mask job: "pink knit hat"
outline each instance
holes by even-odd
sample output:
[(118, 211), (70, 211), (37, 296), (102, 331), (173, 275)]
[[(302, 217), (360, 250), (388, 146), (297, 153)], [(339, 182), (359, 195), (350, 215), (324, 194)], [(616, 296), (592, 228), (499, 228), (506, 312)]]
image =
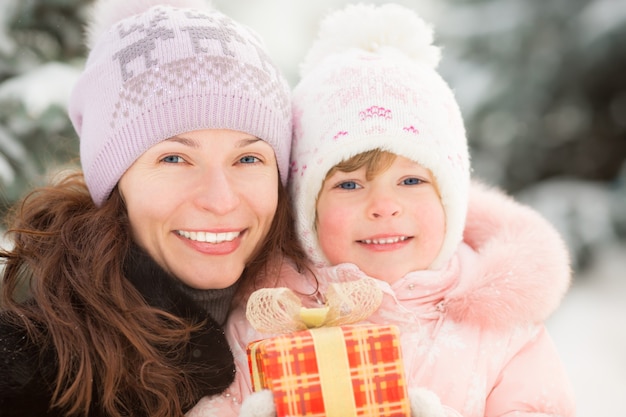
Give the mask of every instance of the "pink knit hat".
[(294, 132), (291, 159), (290, 187), (294, 200), (297, 231), (303, 246), (315, 263), (320, 266), (328, 264), (319, 246), (315, 231), (316, 198), (328, 171), (338, 163), (363, 152), (379, 148), (413, 160), (430, 170), (436, 179), (446, 217), (446, 236), (440, 252), (430, 268), (438, 269), (448, 261), (462, 240), (468, 201), (470, 170), (468, 148), (464, 126), (458, 105), (451, 90), (435, 69), (440, 58), (440, 50), (431, 44), (433, 37), (431, 28), (411, 10), (398, 5), (390, 4), (379, 6), (353, 5), (329, 15), (321, 24), (320, 31), (302, 66), (302, 79), (293, 92)]
[(80, 139), (81, 162), (88, 188), (96, 205), (102, 205), (123, 174), (139, 156), (156, 143), (181, 133), (202, 129), (230, 129), (252, 134), (273, 146), (283, 184), (287, 179), (291, 134), (290, 90), (287, 82), (269, 58), (259, 37), (249, 29), (221, 13), (211, 9), (202, 0), (100, 0), (95, 6), (89, 33), (91, 50), (83, 73), (76, 84), (70, 100), (69, 115)]

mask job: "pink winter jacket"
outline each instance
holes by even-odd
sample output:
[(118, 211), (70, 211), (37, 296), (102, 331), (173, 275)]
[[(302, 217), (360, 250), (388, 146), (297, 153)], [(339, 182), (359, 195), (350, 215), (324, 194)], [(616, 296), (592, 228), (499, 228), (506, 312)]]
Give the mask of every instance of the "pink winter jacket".
[[(410, 273), (392, 285), (378, 281), (384, 293), (382, 306), (367, 321), (371, 323), (398, 325), (401, 331), (402, 351), (409, 388), (425, 388), (437, 394), (450, 416), (477, 417), (516, 416), (575, 417), (572, 391), (559, 357), (543, 323), (558, 306), (570, 283), (569, 257), (563, 242), (552, 226), (534, 211), (515, 202), (498, 191), (474, 183), (472, 187), (464, 241), (447, 267), (438, 271), (419, 271)], [(240, 306), (231, 314), (227, 330), (238, 368), (237, 380), (226, 393), (217, 397), (205, 398), (189, 413), (189, 417), (238, 415), (239, 403), (251, 390), (245, 346), (251, 341), (272, 336), (255, 332), (245, 319), (245, 306)], [(318, 271), (321, 292), (330, 282), (354, 279), (363, 276), (354, 265), (345, 264)], [(314, 281), (298, 274), (288, 266), (284, 266), (276, 285), (291, 288), (308, 295), (314, 291)], [(314, 305), (314, 300), (304, 297), (303, 304)]]

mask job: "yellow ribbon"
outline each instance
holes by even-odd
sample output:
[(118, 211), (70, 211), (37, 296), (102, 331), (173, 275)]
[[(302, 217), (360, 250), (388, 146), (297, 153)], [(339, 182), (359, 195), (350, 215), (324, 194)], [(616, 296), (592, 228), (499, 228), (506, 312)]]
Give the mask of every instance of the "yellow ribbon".
[(356, 416), (356, 403), (354, 397), (349, 365), (347, 359), (348, 355), (344, 341), (344, 334), (340, 327), (327, 327), (311, 332), (316, 351), (317, 362), (320, 379), (326, 417)]

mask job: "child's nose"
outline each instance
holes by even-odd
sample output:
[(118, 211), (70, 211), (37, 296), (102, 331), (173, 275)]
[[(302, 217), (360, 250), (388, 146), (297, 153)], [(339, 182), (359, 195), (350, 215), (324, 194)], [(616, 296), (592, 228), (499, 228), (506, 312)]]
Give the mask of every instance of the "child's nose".
[(377, 192), (372, 195), (369, 207), (369, 216), (372, 218), (384, 218), (398, 216), (401, 212), (401, 206), (391, 193), (383, 192)]
[(400, 212), (399, 210), (389, 209), (381, 207), (371, 213), (372, 217), (377, 218), (390, 217), (397, 216)]

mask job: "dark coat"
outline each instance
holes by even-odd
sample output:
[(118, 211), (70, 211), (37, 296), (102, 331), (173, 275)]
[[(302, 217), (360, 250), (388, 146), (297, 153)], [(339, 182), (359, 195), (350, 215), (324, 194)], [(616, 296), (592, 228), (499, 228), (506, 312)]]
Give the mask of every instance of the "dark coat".
[[(203, 308), (180, 289), (180, 285), (142, 252), (135, 250), (126, 268), (129, 279), (145, 298), (148, 304), (195, 322), (206, 320), (204, 328), (192, 335), (185, 361), (196, 364), (198, 371), (193, 377), (197, 385), (201, 388), (202, 396), (217, 394), (225, 390), (233, 382), (235, 369), (233, 358), (221, 326), (211, 318)], [(64, 414), (58, 410), (49, 410), (50, 402), (58, 367), (55, 351), (53, 347), (43, 348), (30, 342), (25, 329), (9, 323), (0, 314), (0, 417), (24, 417), (37, 416), (60, 417)], [(95, 396), (89, 417), (104, 416), (97, 408), (98, 400), (97, 393), (93, 392)], [(144, 416), (140, 409), (132, 416)]]

